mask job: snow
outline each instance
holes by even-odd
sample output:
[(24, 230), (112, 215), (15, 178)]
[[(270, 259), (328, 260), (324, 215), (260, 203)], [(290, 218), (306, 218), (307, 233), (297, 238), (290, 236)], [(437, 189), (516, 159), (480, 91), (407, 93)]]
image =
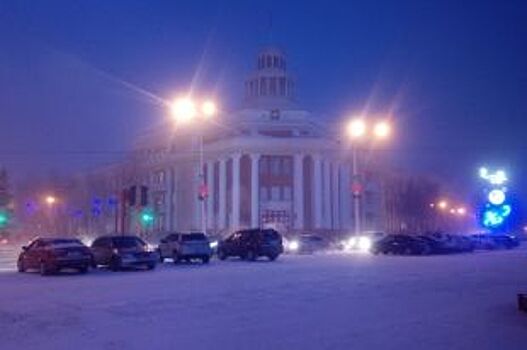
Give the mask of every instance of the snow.
[[(516, 293), (527, 290), (527, 249), (444, 256), (406, 257), (333, 254), (306, 256), (283, 256), (275, 262), (212, 261), (209, 266), (164, 264), (154, 271), (124, 272), (95, 271), (87, 275), (69, 275), (42, 277), (37, 274), (19, 274), (13, 271), (14, 264), (1, 265), (0, 280), (0, 349), (228, 349), (499, 349), (525, 349), (527, 345), (527, 314), (520, 313), (516, 306)], [(0, 264), (4, 256), (13, 255), (12, 251), (0, 251)]]

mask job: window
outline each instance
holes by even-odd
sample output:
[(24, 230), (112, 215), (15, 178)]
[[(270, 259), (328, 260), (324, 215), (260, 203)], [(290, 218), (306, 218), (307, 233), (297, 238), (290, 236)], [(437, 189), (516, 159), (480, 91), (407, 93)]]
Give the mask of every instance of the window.
[(287, 158), (283, 158), (283, 164), (282, 173), (285, 175), (290, 175), (292, 172), (292, 159), (289, 157), (285, 157)]
[(273, 66), (276, 68), (280, 67), (279, 66), (279, 58), (277, 56), (273, 56)]
[(286, 79), (285, 77), (281, 77), (280, 79), (279, 77), (279, 95), (281, 96), (285, 96), (286, 94)]
[(272, 77), (271, 79), (270, 77), (270, 86), (269, 93), (271, 96), (275, 96), (277, 92), (277, 79), (276, 77)]
[(280, 187), (276, 186), (273, 186), (271, 189), (271, 200), (276, 201), (280, 200)]
[(276, 157), (272, 157), (270, 160), (270, 171), (272, 175), (280, 175), (280, 158)]
[(262, 77), (261, 79), (260, 77), (260, 95), (264, 95), (263, 96), (267, 95), (267, 78)]
[(290, 186), (287, 186), (283, 187), (283, 200), (288, 201), (290, 201), (292, 198), (292, 188)]
[(269, 68), (273, 67), (272, 66), (272, 57), (270, 56), (266, 56), (266, 66)]
[(268, 188), (266, 187), (261, 187), (260, 190), (260, 201), (268, 201)]
[(164, 170), (159, 170), (154, 173), (154, 178), (153, 180), (154, 184), (164, 184), (166, 179), (166, 174)]

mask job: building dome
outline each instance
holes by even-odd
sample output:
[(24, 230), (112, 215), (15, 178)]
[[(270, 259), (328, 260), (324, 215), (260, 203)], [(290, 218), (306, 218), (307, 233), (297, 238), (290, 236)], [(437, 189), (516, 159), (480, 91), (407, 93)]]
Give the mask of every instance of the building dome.
[(257, 57), (256, 68), (245, 82), (245, 99), (248, 106), (253, 107), (281, 108), (292, 105), (294, 96), (294, 84), (293, 80), (287, 71), (287, 64), (286, 57), (282, 50), (275, 47), (268, 47), (260, 51)]

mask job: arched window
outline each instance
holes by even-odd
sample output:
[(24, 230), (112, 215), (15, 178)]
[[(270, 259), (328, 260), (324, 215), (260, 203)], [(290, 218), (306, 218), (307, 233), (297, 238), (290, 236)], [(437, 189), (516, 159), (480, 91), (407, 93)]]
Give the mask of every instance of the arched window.
[(279, 66), (279, 60), (278, 56), (273, 56), (273, 67), (278, 68)]
[(267, 68), (271, 68), (272, 66), (272, 56), (268, 55), (266, 58), (266, 66)]

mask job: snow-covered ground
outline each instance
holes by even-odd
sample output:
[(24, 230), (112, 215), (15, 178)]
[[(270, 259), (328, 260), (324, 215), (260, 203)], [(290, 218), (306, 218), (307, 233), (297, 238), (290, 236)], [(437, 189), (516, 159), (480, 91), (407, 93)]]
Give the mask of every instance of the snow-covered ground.
[(0, 349), (322, 349), (527, 349), (527, 314), (520, 313), (516, 306), (516, 292), (527, 291), (527, 250), (522, 248), (514, 251), (480, 252), (474, 254), (426, 257), (397, 257), (335, 254), (308, 256), (284, 256), (275, 262), (214, 261), (208, 266), (177, 266), (167, 263), (152, 272), (122, 272), (96, 271), (90, 274), (42, 277), (36, 274), (19, 274), (13, 271), (0, 272)]

